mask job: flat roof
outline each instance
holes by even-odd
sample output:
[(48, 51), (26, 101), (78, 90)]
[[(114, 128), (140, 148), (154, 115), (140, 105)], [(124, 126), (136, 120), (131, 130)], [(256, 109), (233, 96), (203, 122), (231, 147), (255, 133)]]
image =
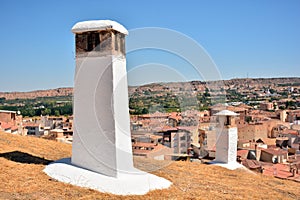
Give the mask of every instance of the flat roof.
[(128, 32), (126, 28), (122, 25), (115, 21), (109, 20), (92, 20), (88, 21), (85, 21), (76, 23), (72, 28), (72, 32), (76, 34), (77, 33), (81, 33), (85, 32), (94, 31), (108, 30), (110, 29), (115, 30), (126, 35), (128, 35)]
[(236, 113), (228, 110), (223, 110), (219, 112), (213, 115), (217, 116), (236, 116), (240, 115)]
[(16, 113), (16, 111), (12, 111), (4, 110), (0, 110), (0, 113)]
[(165, 154), (169, 156), (183, 157), (187, 157), (190, 155), (186, 154), (174, 153), (170, 154)]

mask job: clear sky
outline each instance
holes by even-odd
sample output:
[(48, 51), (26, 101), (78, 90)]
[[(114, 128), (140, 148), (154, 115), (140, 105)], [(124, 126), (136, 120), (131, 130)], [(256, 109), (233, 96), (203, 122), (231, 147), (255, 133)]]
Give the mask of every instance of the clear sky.
[[(118, 21), (129, 30), (146, 27), (160, 27), (174, 30), (191, 38), (204, 48), (215, 62), (223, 79), (251, 77), (284, 77), (291, 76), (300, 77), (300, 0), (253, 0), (249, 1), (231, 0), (209, 0), (205, 1), (199, 0), (182, 1), (170, 0), (133, 1), (116, 0), (112, 1), (100, 0), (47, 0), (43, 1), (37, 0), (0, 0), (0, 22), (1, 26), (0, 37), (0, 91), (25, 91), (73, 86), (73, 81), (75, 64), (74, 57), (74, 36), (70, 30), (75, 23), (83, 20), (104, 19), (110, 19)], [(165, 80), (172, 81), (171, 73), (164, 73), (164, 69), (174, 69), (174, 77), (179, 76), (173, 80), (180, 80), (180, 74), (189, 73), (185, 69), (186, 62), (164, 52), (144, 52), (128, 57), (128, 71), (132, 70), (138, 62), (142, 67), (129, 74), (129, 84), (139, 84), (148, 82)], [(185, 80), (191, 80), (201, 78), (192, 73), (183, 75)], [(163, 66), (162, 73), (155, 77), (156, 70), (159, 66)], [(159, 64), (151, 66), (151, 62)], [(133, 80), (138, 76), (139, 80)]]

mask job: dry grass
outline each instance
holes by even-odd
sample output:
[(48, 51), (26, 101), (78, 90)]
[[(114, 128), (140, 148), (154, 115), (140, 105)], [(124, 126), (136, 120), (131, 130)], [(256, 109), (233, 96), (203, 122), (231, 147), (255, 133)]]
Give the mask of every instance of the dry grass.
[[(101, 193), (93, 190), (78, 187), (55, 181), (42, 172), (44, 165), (39, 163), (41, 158), (46, 161), (59, 159), (65, 157), (70, 157), (71, 153), (71, 146), (52, 141), (28, 137), (16, 136), (4, 133), (0, 133), (0, 172), (0, 199), (300, 199), (300, 184), (295, 182), (282, 180), (277, 179), (260, 175), (256, 175), (239, 170), (235, 171), (228, 170), (215, 166), (211, 166), (197, 163), (181, 162), (173, 162), (169, 163), (138, 158), (135, 158), (135, 164), (140, 168), (148, 171), (157, 170), (152, 173), (170, 180), (174, 183), (170, 189), (152, 191), (145, 195), (141, 196), (119, 196)], [(21, 163), (22, 159), (27, 157), (31, 157), (29, 164)], [(16, 160), (13, 153), (10, 158), (10, 152), (17, 152)]]

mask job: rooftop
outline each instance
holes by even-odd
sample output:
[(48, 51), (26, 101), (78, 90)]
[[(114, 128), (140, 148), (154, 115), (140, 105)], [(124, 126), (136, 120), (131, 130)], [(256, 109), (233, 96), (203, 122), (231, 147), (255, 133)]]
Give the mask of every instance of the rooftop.
[(283, 155), (287, 154), (287, 151), (282, 149), (276, 148), (277, 149), (269, 148), (267, 149), (262, 149), (262, 151), (263, 151), (270, 154), (275, 155)]
[(76, 33), (80, 33), (92, 31), (96, 31), (107, 30), (112, 29), (110, 30), (115, 30), (126, 35), (128, 35), (128, 32), (126, 28), (117, 22), (110, 20), (92, 20), (88, 21), (85, 21), (76, 23), (72, 28), (72, 32), (76, 34)]
[(236, 116), (240, 115), (236, 113), (228, 110), (223, 110), (219, 112), (213, 115), (217, 116)]
[(285, 130), (284, 131), (283, 129), (282, 134), (287, 134), (298, 135), (298, 131), (297, 130), (287, 129)]
[(16, 111), (2, 110), (0, 110), (0, 113), (16, 113)]

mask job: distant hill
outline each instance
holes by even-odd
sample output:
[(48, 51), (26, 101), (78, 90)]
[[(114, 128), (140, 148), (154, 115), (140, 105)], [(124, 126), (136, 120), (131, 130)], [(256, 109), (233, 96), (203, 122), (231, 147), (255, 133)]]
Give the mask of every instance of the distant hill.
[(141, 196), (118, 196), (110, 194), (101, 193), (94, 190), (82, 188), (59, 182), (49, 177), (42, 171), (47, 163), (62, 158), (71, 156), (71, 145), (63, 144), (58, 142), (32, 137), (14, 135), (0, 132), (0, 182), (2, 183), (0, 189), (0, 199), (87, 199), (299, 199), (300, 195), (300, 183), (268, 177), (259, 174), (257, 175), (241, 170), (231, 171), (220, 167), (207, 165), (193, 162), (185, 162), (181, 161), (175, 162), (158, 161), (140, 158), (134, 158), (136, 166), (141, 169), (170, 180), (173, 184), (169, 189), (152, 191), (145, 195)]
[(73, 94), (73, 88), (57, 88), (57, 89), (39, 90), (27, 92), (0, 92), (0, 98), (5, 98), (6, 100), (17, 99), (33, 99), (39, 97), (48, 97), (67, 96), (72, 96)]
[[(212, 86), (217, 82), (216, 87), (220, 86), (229, 87), (239, 86), (246, 85), (250, 85), (253, 87), (270, 87), (268, 86), (277, 87), (300, 86), (300, 77), (290, 77), (288, 78), (243, 78), (227, 80), (219, 81), (212, 81), (208, 82), (198, 81), (183, 82), (161, 83), (154, 83), (141, 86), (129, 86), (129, 95), (133, 94), (137, 90), (143, 90), (147, 88), (153, 89), (155, 91), (162, 91), (167, 90), (170, 88), (180, 88), (184, 90), (189, 90), (194, 89), (200, 91), (204, 91), (206, 84), (210, 84)], [(4, 98), (8, 100), (13, 99), (33, 99), (39, 97), (46, 97), (69, 96), (73, 96), (73, 88), (69, 88), (61, 88), (45, 90), (41, 90), (26, 92), (0, 92), (0, 98)]]
[(211, 89), (221, 89), (218, 87), (222, 87), (225, 89), (243, 87), (248, 86), (252, 88), (273, 87), (279, 88), (280, 87), (296, 86), (300, 87), (300, 77), (292, 77), (288, 78), (242, 78), (226, 80), (216, 81), (210, 81), (206, 82), (202, 81), (177, 82), (167, 83), (154, 83), (148, 84), (141, 86), (133, 86), (129, 87), (129, 95), (137, 91), (146, 91), (144, 90), (159, 91), (177, 89), (184, 90), (201, 91), (205, 91), (205, 88), (208, 87)]

